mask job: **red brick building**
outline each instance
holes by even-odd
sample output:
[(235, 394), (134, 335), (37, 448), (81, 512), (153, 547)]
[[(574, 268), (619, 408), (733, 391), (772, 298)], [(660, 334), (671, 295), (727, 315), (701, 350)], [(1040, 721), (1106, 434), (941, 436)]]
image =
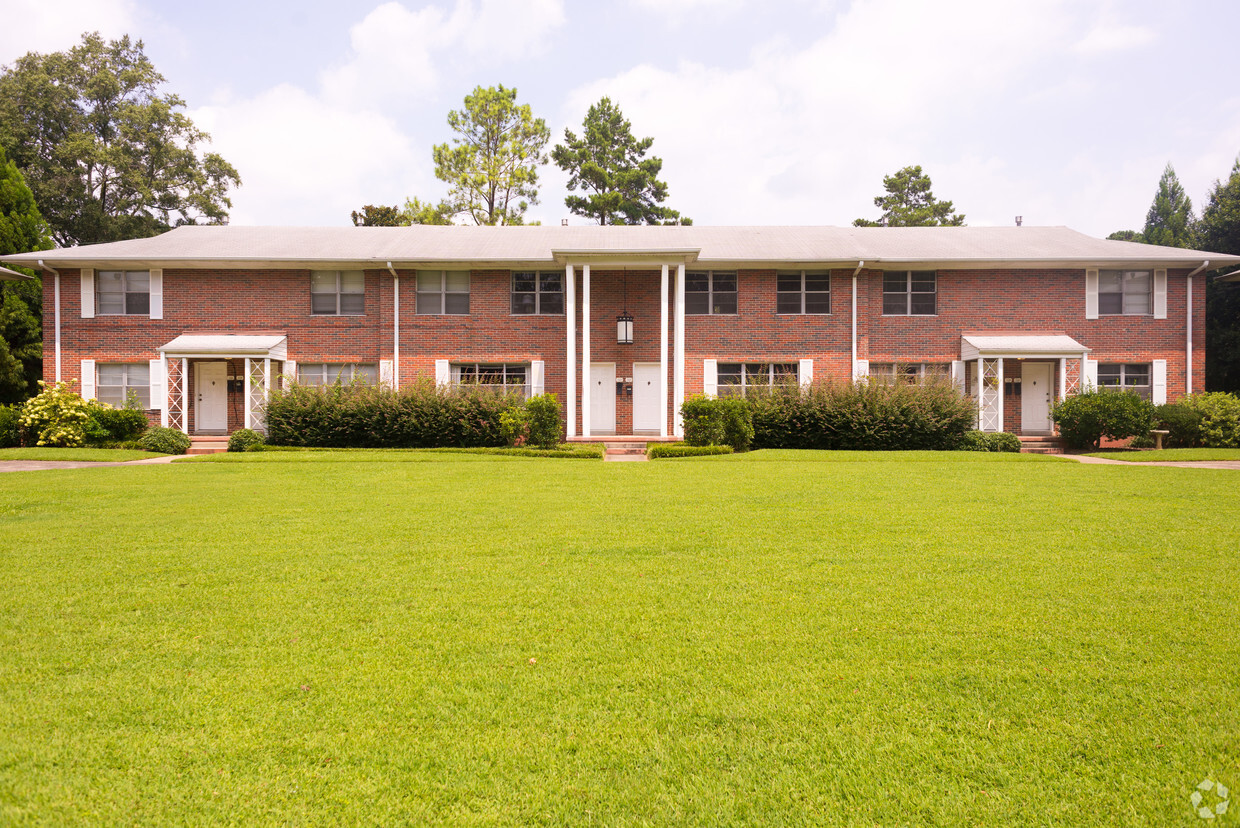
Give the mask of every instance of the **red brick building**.
[(504, 385), (531, 394), (554, 391), (565, 404), (569, 438), (608, 434), (677, 435), (679, 403), (690, 393), (727, 394), (779, 382), (882, 377), (895, 382), (944, 373), (977, 400), (981, 428), (1031, 434), (1051, 432), (1050, 404), (1086, 385), (1125, 385), (1159, 403), (1203, 387), (1205, 271), (1240, 263), (1239, 257), (1097, 239), (1064, 228), (566, 227), (251, 228), (181, 227), (157, 237), (4, 257), (5, 262), (43, 272), (46, 380), (77, 380), (84, 395), (119, 404), (132, 393), (161, 421), (191, 433), (223, 433), (246, 425), (261, 428), (264, 395), (283, 376), (314, 383), (356, 380), (400, 386), (420, 380)]

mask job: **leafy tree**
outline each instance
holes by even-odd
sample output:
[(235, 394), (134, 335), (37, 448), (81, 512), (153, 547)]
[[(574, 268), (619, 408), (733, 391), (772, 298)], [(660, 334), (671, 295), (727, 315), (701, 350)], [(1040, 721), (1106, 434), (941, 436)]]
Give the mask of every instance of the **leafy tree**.
[(452, 215), (450, 206), (446, 201), (436, 205), (421, 202), (418, 198), (407, 199), (401, 213), (404, 224), (425, 225), (452, 225)]
[(1141, 231), (1125, 230), (1114, 232), (1107, 236), (1107, 240), (1131, 241), (1129, 242), (1145, 243), (1145, 239)]
[(142, 41), (131, 42), (128, 36), (106, 42), (96, 33), (89, 33), (70, 51), (46, 54), (28, 53), (0, 73), (0, 143), (22, 171), (59, 244), (72, 245), (154, 235), (176, 224), (222, 222), (231, 204), (227, 191), (241, 183), (237, 171), (216, 153), (199, 153), (199, 144), (210, 139), (181, 111), (186, 103), (178, 96), (158, 92), (165, 80), (144, 54)]
[(528, 104), (516, 104), (517, 89), (501, 86), (485, 88), (479, 86), (465, 98), (463, 111), (449, 111), (448, 123), (459, 136), (432, 149), (436, 177), (450, 185), (449, 195), (444, 208), (451, 216), (465, 214), (478, 225), (520, 225), (529, 206), (537, 203), (537, 167), (548, 162), (543, 150), (551, 135), (543, 119), (535, 119)]
[[(1217, 281), (1218, 272), (1206, 282), (1206, 384), (1209, 391), (1240, 392), (1240, 283)], [(1199, 225), (1198, 242), (1200, 248), (1211, 252), (1240, 255), (1240, 158), (1238, 158), (1225, 182), (1217, 180), (1208, 196)]]
[(351, 215), (354, 226), (403, 226), (409, 224), (400, 209), (394, 206), (378, 205), (365, 205), (361, 211), (352, 211)]
[(645, 158), (654, 138), (634, 139), (629, 122), (607, 96), (588, 109), (580, 139), (566, 128), (563, 143), (553, 148), (551, 156), (557, 166), (569, 174), (568, 190), (580, 189), (590, 195), (569, 195), (564, 202), (572, 213), (593, 219), (599, 224), (635, 224), (692, 223), (676, 211), (660, 205), (667, 197), (667, 184), (657, 179), (663, 162), (656, 157)]
[(951, 201), (939, 201), (933, 196), (930, 177), (923, 173), (921, 166), (910, 166), (902, 169), (893, 175), (884, 177), (883, 185), (888, 195), (875, 197), (874, 204), (883, 210), (883, 216), (877, 221), (859, 218), (854, 221), (854, 226), (863, 227), (887, 226), (894, 227), (925, 226), (963, 226), (965, 221), (964, 214), (953, 214), (954, 206)]
[[(0, 281), (0, 404), (18, 402), (37, 393), (42, 372), (41, 313), (41, 284), (37, 281)], [(48, 228), (38, 211), (32, 194), (15, 164), (6, 158), (5, 150), (0, 146), (0, 255), (47, 249), (52, 246)]]
[(1172, 247), (1189, 248), (1194, 247), (1195, 223), (1191, 202), (1178, 180), (1172, 165), (1168, 163), (1160, 179), (1158, 189), (1148, 212), (1142, 237), (1145, 243)]

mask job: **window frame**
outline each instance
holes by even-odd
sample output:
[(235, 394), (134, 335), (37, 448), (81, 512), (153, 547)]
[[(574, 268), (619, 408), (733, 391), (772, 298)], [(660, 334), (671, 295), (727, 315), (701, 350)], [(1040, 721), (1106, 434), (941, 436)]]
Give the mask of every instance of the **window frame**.
[[(938, 316), (937, 296), (938, 271), (905, 270), (903, 271), (883, 271), (883, 301), (882, 316)], [(933, 308), (930, 312), (914, 312), (914, 296), (932, 296)], [(917, 291), (913, 289), (915, 275), (930, 276), (933, 280), (933, 290), (927, 291), (923, 290)], [(898, 274), (904, 274), (904, 285), (901, 291), (893, 291), (888, 289), (888, 280)], [(893, 297), (904, 296), (904, 309), (900, 311), (889, 311), (888, 306), (888, 296)]]
[[(359, 382), (368, 387), (378, 386), (380, 381), (379, 363), (359, 362), (338, 363), (332, 362), (299, 362), (297, 366), (297, 382), (302, 385), (317, 387), (332, 387), (336, 385), (348, 386)], [(315, 368), (321, 369), (322, 375), (318, 381), (311, 382), (307, 381), (307, 375), (313, 373)], [(374, 382), (369, 381), (369, 371), (365, 371), (360, 377), (358, 369), (373, 369)], [(339, 369), (334, 372), (335, 378), (329, 381), (326, 374), (329, 368)], [(344, 374), (347, 369), (349, 376), (345, 382)]]
[[(770, 392), (784, 382), (790, 386), (799, 385), (800, 366), (798, 362), (716, 362), (715, 393), (718, 398), (733, 396), (745, 397), (752, 391)], [(724, 376), (730, 377), (735, 376), (739, 377), (739, 383), (724, 382)], [(765, 381), (756, 383), (751, 381), (753, 377), (758, 377), (762, 373), (766, 374)], [(730, 370), (734, 365), (739, 371)], [(761, 367), (761, 372), (753, 370)]]
[[(831, 274), (829, 270), (822, 271), (816, 270), (786, 270), (776, 272), (776, 313), (784, 315), (831, 315), (831, 302), (832, 298), (831, 283)], [(811, 311), (807, 310), (808, 301), (810, 296), (826, 297), (827, 311)], [(799, 310), (794, 311), (781, 309), (780, 300), (785, 296), (799, 296)], [(806, 286), (809, 277), (825, 277), (827, 282), (827, 290), (808, 290)], [(795, 291), (783, 290), (780, 286), (780, 280), (799, 275), (799, 289)]]
[[(310, 270), (311, 316), (365, 316), (365, 288), (366, 276), (364, 270)], [(333, 290), (315, 290), (315, 275), (334, 274), (335, 285)], [(361, 291), (343, 291), (345, 274), (359, 274), (361, 278)], [(334, 310), (315, 310), (315, 296), (334, 296)], [(361, 297), (359, 310), (343, 310), (342, 296), (356, 296)]]
[[(1097, 296), (1099, 316), (1154, 316), (1154, 270), (1136, 270), (1098, 269), (1098, 289)], [(1143, 274), (1146, 278), (1146, 290), (1140, 293), (1127, 290), (1127, 276), (1133, 274)], [(1145, 297), (1145, 310), (1139, 312), (1126, 310), (1130, 297), (1135, 297), (1140, 295)], [(1119, 290), (1103, 291), (1103, 280), (1109, 275), (1117, 276), (1119, 281)], [(1119, 297), (1119, 311), (1107, 311), (1103, 309), (1105, 297), (1115, 297)]]
[[(147, 270), (101, 270), (96, 272), (94, 280), (95, 284), (95, 316), (150, 316), (150, 291), (151, 270)], [(115, 291), (103, 291), (106, 278), (110, 274), (121, 274), (121, 288), (120, 292), (122, 312), (104, 311), (104, 294), (115, 295)], [(142, 274), (146, 280), (146, 289), (142, 291), (128, 289), (130, 278)], [(138, 297), (145, 297), (145, 308), (139, 310), (130, 308), (131, 296), (136, 303)]]
[(948, 381), (951, 377), (951, 363), (933, 362), (873, 362), (869, 364), (868, 377), (881, 381), (886, 384), (895, 384), (898, 379), (910, 385), (920, 385), (933, 378), (938, 377)]
[[(540, 270), (532, 271), (524, 270), (522, 271), (512, 271), (510, 275), (510, 314), (517, 316), (565, 316), (565, 273), (557, 270)], [(534, 285), (532, 291), (517, 291), (517, 279), (521, 277), (533, 277)], [(543, 310), (543, 295), (550, 297), (555, 296), (559, 298), (559, 310)], [(559, 282), (559, 291), (544, 291), (544, 276), (554, 276)], [(518, 296), (533, 296), (533, 310), (518, 309)]]
[[(143, 410), (151, 410), (150, 364), (141, 362), (133, 363), (97, 362), (95, 366), (95, 384), (94, 397), (97, 401), (109, 404), (116, 408), (124, 408), (128, 399), (129, 390), (134, 391)], [(123, 374), (121, 386), (101, 383), (103, 369), (121, 367)], [(119, 387), (121, 391), (119, 403), (103, 398), (102, 389)], [(139, 369), (145, 373), (145, 379), (139, 383), (134, 383), (130, 377), (130, 371), (135, 368)]]
[[(685, 316), (734, 316), (739, 315), (739, 272), (735, 270), (697, 270), (685, 272)], [(690, 278), (705, 276), (707, 280), (707, 291), (689, 291), (688, 286)], [(732, 290), (716, 290), (715, 281), (717, 276), (731, 276), (734, 286)], [(716, 310), (716, 296), (730, 296), (733, 301), (733, 309), (729, 311)], [(690, 299), (694, 296), (706, 296), (706, 311), (695, 311), (689, 309)]]
[[(472, 288), (472, 275), (470, 270), (448, 270), (417, 270), (415, 280), (415, 315), (469, 316), (471, 312), (470, 299)], [(466, 279), (465, 291), (448, 289), (448, 277), (450, 273), (456, 274), (463, 273)], [(448, 310), (448, 296), (465, 296), (465, 308), (464, 312)], [(423, 290), (423, 277), (438, 277), (439, 283), (437, 290)], [(438, 301), (438, 310), (424, 309), (424, 295), (428, 300), (434, 296)]]
[[(1097, 376), (1096, 381), (1098, 389), (1126, 391), (1134, 391), (1144, 399), (1152, 399), (1153, 385), (1153, 363), (1133, 363), (1115, 362), (1105, 363), (1099, 362), (1097, 366)], [(1143, 370), (1145, 384), (1131, 384), (1126, 381), (1129, 370), (1134, 368)], [(1104, 369), (1118, 368), (1115, 374), (1119, 383), (1104, 383), (1103, 379)], [(1108, 376), (1113, 372), (1106, 370)]]
[[(484, 362), (450, 362), (449, 367), (449, 374), (451, 385), (458, 388), (464, 387), (484, 390), (499, 394), (516, 393), (523, 399), (528, 399), (532, 370), (530, 363), (514, 362)], [(500, 383), (480, 381), (485, 368), (491, 373), (485, 375), (495, 377), (494, 369), (499, 369)], [(519, 368), (522, 380), (518, 385), (509, 381), (509, 372), (515, 373)], [(479, 379), (471, 382), (463, 381), (464, 375), (463, 369), (472, 369), (471, 375)]]

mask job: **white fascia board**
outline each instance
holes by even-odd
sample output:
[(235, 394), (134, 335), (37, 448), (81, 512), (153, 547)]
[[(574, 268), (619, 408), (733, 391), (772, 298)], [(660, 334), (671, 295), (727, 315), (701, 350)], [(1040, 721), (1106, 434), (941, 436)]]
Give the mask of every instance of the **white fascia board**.
[(35, 280), (35, 277), (2, 267), (0, 267), (0, 281), (17, 281), (15, 280), (31, 281)]

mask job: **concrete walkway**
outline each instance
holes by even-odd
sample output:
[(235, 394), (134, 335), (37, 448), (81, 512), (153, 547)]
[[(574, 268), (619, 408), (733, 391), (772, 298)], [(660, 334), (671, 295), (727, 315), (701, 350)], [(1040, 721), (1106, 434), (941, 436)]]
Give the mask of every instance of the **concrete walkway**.
[(1098, 464), (1128, 466), (1158, 466), (1167, 467), (1225, 469), (1240, 470), (1240, 460), (1206, 461), (1159, 461), (1143, 462), (1125, 461), (1081, 455), (1072, 455), (1066, 454), (1060, 456), (1086, 464)]
[(178, 458), (179, 454), (131, 461), (119, 462), (62, 461), (46, 461), (18, 460), (0, 461), (0, 473), (7, 472), (52, 469), (68, 469), (158, 464), (169, 463)]

